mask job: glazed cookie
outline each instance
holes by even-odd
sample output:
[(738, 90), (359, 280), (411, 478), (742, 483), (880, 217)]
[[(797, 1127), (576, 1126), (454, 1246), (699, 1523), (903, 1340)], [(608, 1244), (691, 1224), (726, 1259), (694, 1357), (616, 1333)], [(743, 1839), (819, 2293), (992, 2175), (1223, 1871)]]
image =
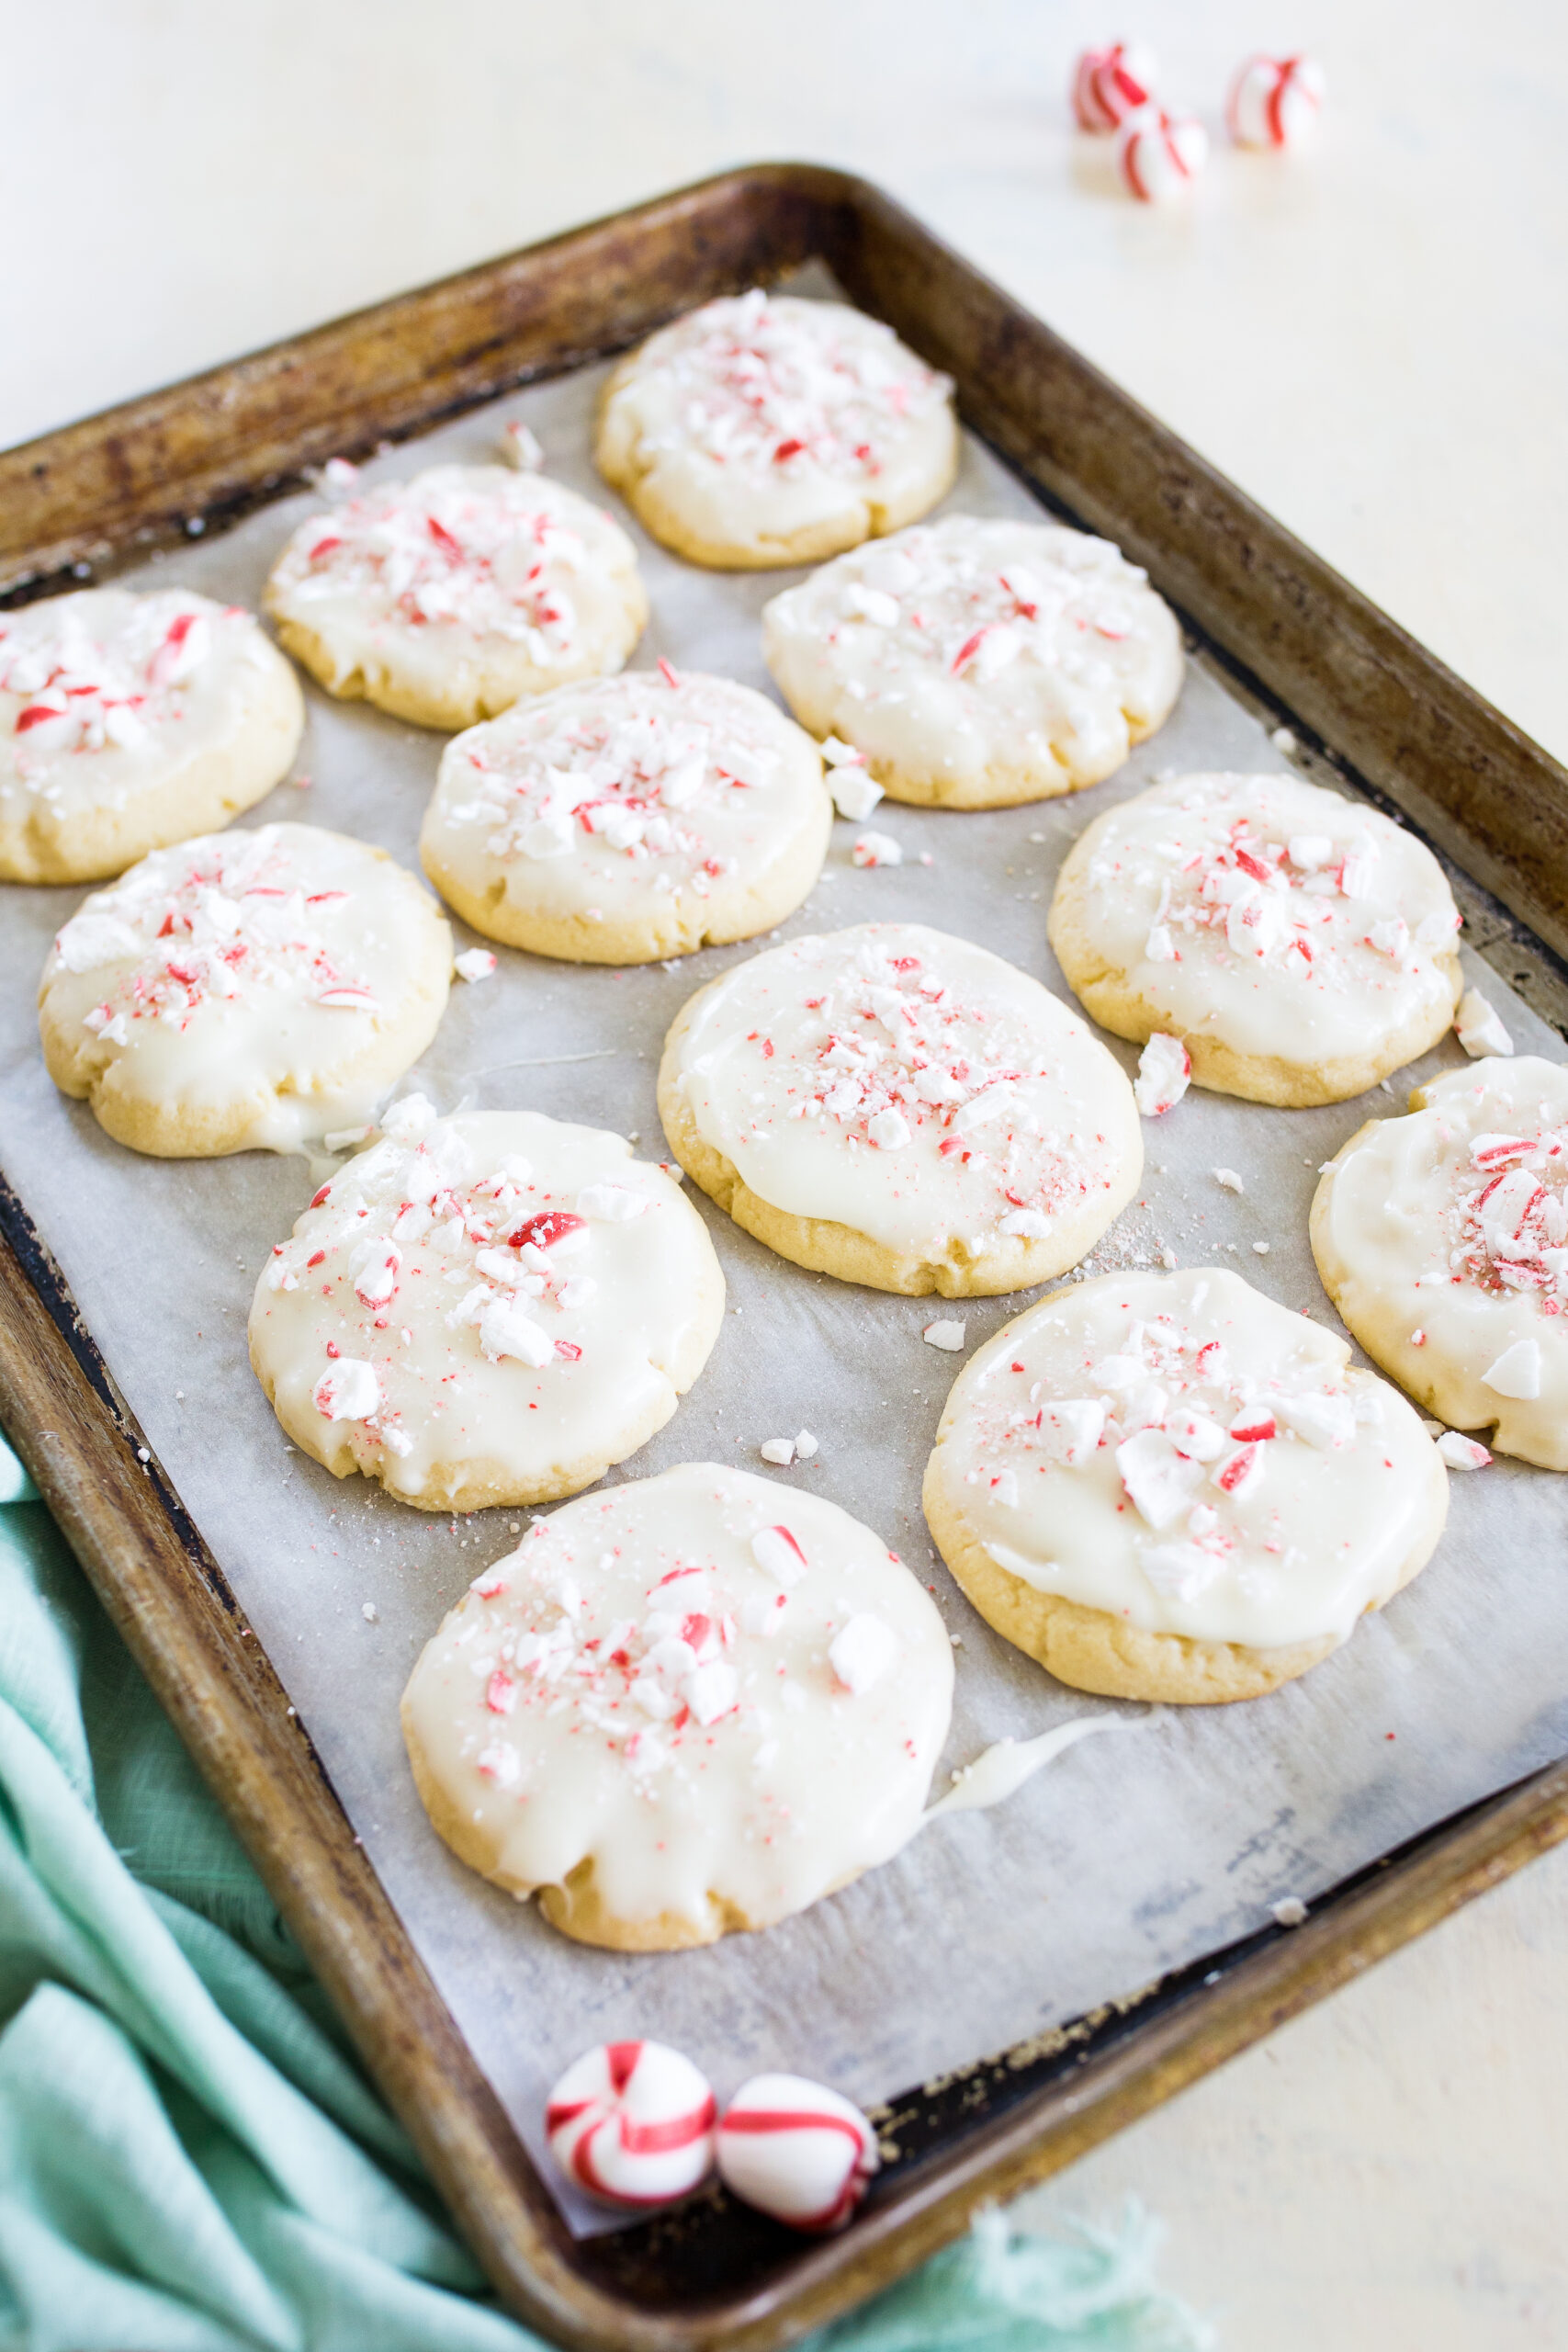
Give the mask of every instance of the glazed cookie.
[(600, 413), (595, 456), (601, 470), (656, 538), (692, 560), (723, 569), (765, 569), (816, 561), (914, 520), (944, 495), (957, 470), (958, 441), (950, 379), (928, 368), (882, 323), (848, 306), (752, 292), (711, 302), (659, 333), (620, 362), (608, 381)]
[(1142, 1170), (1142, 1139), (1131, 1089), (1120, 1068), (1077, 1017), (1031, 977), (972, 944), (919, 925), (869, 924), (828, 936), (795, 939), (735, 967), (689, 1001), (668, 1035), (658, 1083), (660, 1115), (676, 1159), (739, 1224), (793, 1262), (884, 1290), (952, 1296), (994, 1294), (1036, 1284), (1077, 1262), (1134, 1193)]
[(1568, 1470), (1568, 1069), (1530, 1056), (1445, 1072), (1410, 1095), (1410, 1115), (1367, 1123), (1343, 1148), (1324, 1173), (1312, 1210), (1311, 1241), (1325, 1286), (1359, 1345), (1433, 1414), (1465, 1430), (1495, 1423), (1495, 1448), (1551, 1470)]
[(559, 689), (457, 739), (446, 749), (420, 842), (424, 869), (450, 905), (478, 930), (506, 944), (569, 960), (627, 965), (754, 935), (779, 922), (807, 897), (821, 869), (834, 814), (816, 745), (760, 693), (719, 678), (675, 673), (668, 667)]
[(329, 692), (434, 728), (461, 729), (562, 683), (618, 671), (646, 625), (648, 606), (630, 540), (611, 517), (573, 491), (539, 474), (499, 466), (443, 466), (404, 482), (375, 488), (300, 525), (275, 566), (265, 596), (283, 643)]
[(483, 1113), (441, 1121), (417, 1094), (386, 1114), (381, 1140), (323, 1186), (273, 1255), (257, 1288), (250, 1319), (251, 1362), (288, 1434), (338, 1477), (362, 1471), (398, 1499), (426, 1510), (468, 1510), (558, 1498), (588, 1486), (661, 1429), (705, 1363), (723, 1319), (724, 1282), (705, 1227), (663, 1167), (635, 1161), (623, 1137), (527, 1113)]
[(1067, 980), (1092, 1016), (1115, 1034), (1142, 1042), (1156, 1032), (1179, 1037), (1190, 1053), (1193, 1082), (1221, 1092), (1292, 1107), (1353, 1097), (1432, 1046), (1449, 1029), (1461, 991), (1457, 943), (1460, 917), (1438, 864), (1422, 843), (1375, 810), (1289, 775), (1190, 775), (1169, 779), (1096, 818), (1064, 863), (1052, 903), (1048, 933)]
[(897, 800), (969, 808), (1010, 805), (1074, 791), (1114, 773), (1134, 745), (1163, 724), (1179, 693), (1184, 665), (1179, 631), (1170, 609), (1111, 544), (1055, 525), (950, 515), (842, 556), (771, 602), (762, 612), (766, 662), (796, 717), (816, 734), (853, 744), (884, 790)]
[(148, 852), (221, 826), (265, 797), (287, 773), (302, 733), (303, 702), (294, 673), (249, 614), (180, 588), (144, 594), (104, 588), (51, 599), (0, 616), (0, 879), (58, 884), (99, 879), (118, 874)]
[(39, 985), (39, 1022), (46, 1065), (64, 1093), (87, 1100), (103, 1128), (119, 1143), (159, 1157), (208, 1157), (257, 1148), (291, 1152), (370, 1117), (376, 1102), (431, 1043), (446, 1004), (453, 968), (450, 928), (422, 885), (378, 848), (309, 826), (287, 823), (215, 835), (152, 853), (110, 888), (90, 896), (57, 935)]
[(480, 1575), (424, 1650), (403, 1696), (403, 1724), (415, 1781), (434, 1828), (463, 1861), (521, 1898), (536, 1892), (550, 1924), (583, 1942), (628, 1951), (677, 1950), (783, 1920), (894, 1856), (917, 1828), (950, 1718), (953, 1663), (947, 1632), (927, 1591), (874, 1533), (832, 1503), (727, 1467), (694, 1463), (584, 1498), (535, 1523), (520, 1547)]
[(1256, 1697), (1301, 1674), (1345, 1641), (1364, 1611), (1384, 1605), (1430, 1558), (1445, 1521), (1448, 1486), (1442, 1462), (1412, 1408), (1376, 1375), (1351, 1368), (1346, 1342), (1261, 1295), (1232, 1272), (1114, 1272), (1055, 1293), (1005, 1327), (964, 1366), (947, 1402), (923, 1485), (926, 1517), (945, 1560), (977, 1610), (1007, 1638), (1068, 1685), (1110, 1695), (1177, 1703), (1211, 1703)]

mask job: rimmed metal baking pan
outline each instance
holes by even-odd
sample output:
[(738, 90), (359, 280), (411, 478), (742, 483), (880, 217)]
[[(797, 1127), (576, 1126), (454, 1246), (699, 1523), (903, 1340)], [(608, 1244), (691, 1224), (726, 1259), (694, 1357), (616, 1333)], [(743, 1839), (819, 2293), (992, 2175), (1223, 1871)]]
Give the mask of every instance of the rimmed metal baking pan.
[[(1056, 511), (1117, 541), (1152, 577), (1236, 695), (1309, 747), (1316, 763), (1404, 814), (1448, 861), (1475, 944), (1549, 1020), (1568, 1016), (1568, 773), (1056, 337), (871, 186), (815, 165), (779, 164), (736, 171), (401, 298), (0, 455), (0, 599), (14, 604), (119, 570), (194, 529), (211, 533), (300, 483), (305, 467), (412, 435), (502, 393), (607, 356), (692, 305), (820, 259), (847, 293), (956, 379), (964, 419)], [(21, 1203), (0, 1187), (0, 1415), (98, 1589), (242, 1836), (485, 2266), (518, 2315), (561, 2343), (608, 2347), (780, 2345), (887, 2283), (959, 2230), (976, 2203), (1048, 2175), (1568, 1833), (1568, 1766), (1557, 1765), (1439, 1825), (1330, 1893), (1300, 1930), (1265, 1932), (1035, 2041), (893, 2103), (882, 2129), (897, 2154), (849, 2233), (809, 2246), (715, 2194), (661, 2220), (574, 2240), (423, 1968), (213, 1557), (131, 1419)]]

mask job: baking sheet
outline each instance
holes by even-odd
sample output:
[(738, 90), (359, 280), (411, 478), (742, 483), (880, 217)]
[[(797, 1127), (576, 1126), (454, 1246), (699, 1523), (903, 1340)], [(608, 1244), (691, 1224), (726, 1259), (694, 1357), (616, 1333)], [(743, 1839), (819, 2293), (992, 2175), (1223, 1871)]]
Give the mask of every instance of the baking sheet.
[[(122, 1150), (51, 1087), (39, 1056), (32, 1001), (48, 942), (82, 891), (0, 889), (0, 1162), (56, 1257), (106, 1359), (279, 1672), (388, 1892), (480, 2065), (536, 2158), (547, 2087), (586, 2043), (653, 2032), (690, 2052), (725, 2094), (761, 2067), (799, 2069), (871, 2104), (1033, 2035), (1258, 1927), (1282, 1894), (1308, 1897), (1421, 1828), (1568, 1749), (1567, 1489), (1518, 1464), (1453, 1480), (1450, 1527), (1432, 1566), (1332, 1659), (1264, 1702), (1148, 1716), (1134, 1736), (1077, 1745), (1000, 1808), (938, 1822), (896, 1861), (792, 1922), (693, 1954), (623, 1956), (575, 1947), (458, 1865), (429, 1831), (403, 1760), (396, 1702), (419, 1645), (526, 1512), (432, 1521), (359, 1480), (339, 1484), (288, 1445), (248, 1369), (243, 1329), (256, 1272), (317, 1181), (299, 1158), (157, 1164)], [(1001, 1736), (1027, 1736), (1104, 1704), (1062, 1690), (975, 1617), (930, 1546), (919, 1508), (919, 1477), (956, 1361), (920, 1340), (933, 1315), (962, 1317), (971, 1349), (1028, 1298), (949, 1304), (862, 1292), (784, 1264), (698, 1196), (729, 1284), (726, 1325), (706, 1370), (669, 1427), (612, 1479), (709, 1457), (818, 1489), (873, 1525), (930, 1582), (960, 1647), (953, 1736), (937, 1780)], [(874, 822), (902, 843), (902, 866), (858, 872), (840, 822), (819, 888), (776, 936), (897, 916), (972, 936), (1066, 993), (1043, 933), (1052, 879), (1092, 815), (1170, 768), (1280, 768), (1283, 754), (1217, 680), (1193, 665), (1175, 716), (1110, 785), (1063, 801), (985, 815), (879, 808)], [(662, 1034), (685, 997), (761, 942), (628, 972), (559, 966), (502, 949), (496, 978), (455, 991), (437, 1041), (411, 1078), (445, 1109), (526, 1107), (627, 1133), (661, 1156), (653, 1084)], [(1280, 1112), (1196, 1093), (1148, 1131), (1145, 1190), (1081, 1271), (1158, 1261), (1232, 1263), (1269, 1294), (1337, 1328), (1305, 1242), (1315, 1170), (1366, 1116), (1404, 1101), (1398, 1089), (1313, 1112)], [(244, 820), (312, 820), (381, 843), (409, 865), (444, 739), (309, 689), (299, 775)], [(766, 689), (757, 615), (796, 574), (710, 575), (666, 555), (623, 515), (638, 545), (654, 615), (633, 662), (709, 669)], [(611, 503), (587, 457), (596, 368), (483, 409), (368, 467), (370, 480), (494, 453), (503, 419), (525, 417), (558, 476)], [(125, 577), (183, 585), (254, 606), (274, 554), (314, 501), (294, 497)], [(951, 510), (1037, 514), (1031, 495), (972, 440)], [(1520, 1048), (1563, 1058), (1562, 1040), (1472, 956)], [(821, 1442), (811, 1464), (768, 1471), (757, 1446), (808, 1426)], [(598, 2211), (570, 2204), (574, 2228), (606, 2227)], [(1239, 1198), (1218, 1187), (1216, 1166), (1243, 1172)], [(1416, 1073), (1463, 1059), (1450, 1039)]]

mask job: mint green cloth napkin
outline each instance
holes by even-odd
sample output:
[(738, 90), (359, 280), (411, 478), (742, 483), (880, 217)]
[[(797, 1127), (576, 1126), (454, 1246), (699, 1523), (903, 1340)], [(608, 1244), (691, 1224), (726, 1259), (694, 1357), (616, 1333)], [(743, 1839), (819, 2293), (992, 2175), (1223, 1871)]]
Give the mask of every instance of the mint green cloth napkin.
[[(289, 1933), (5, 1442), (0, 1438), (0, 2352), (524, 2352), (539, 2341), (502, 2313), (447, 2224), (400, 2130), (367, 2086)], [(1083, 2230), (1072, 2244), (1030, 2238), (990, 2214), (969, 2238), (812, 2344), (824, 2352), (1201, 2352), (1212, 2334), (1153, 2283), (1154, 2229), (1134, 2214), (1114, 2233)]]

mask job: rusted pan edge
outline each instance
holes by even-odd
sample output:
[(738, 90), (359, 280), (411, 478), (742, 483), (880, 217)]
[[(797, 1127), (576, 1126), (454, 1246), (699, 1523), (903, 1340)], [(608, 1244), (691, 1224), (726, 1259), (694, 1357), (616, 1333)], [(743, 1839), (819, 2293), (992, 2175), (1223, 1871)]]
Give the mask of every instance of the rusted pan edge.
[(966, 418), (1025, 478), (1147, 567), (1160, 590), (1236, 665), (1538, 933), (1559, 957), (1568, 956), (1568, 771), (1235, 486), (1045, 326), (876, 190), (863, 185), (856, 204), (838, 206), (826, 230), (840, 240), (827, 254), (849, 295), (874, 310), (959, 381)]
[[(1124, 2040), (950, 2154), (934, 2157), (892, 2213), (873, 2213), (863, 2226), (869, 2254), (879, 2232), (897, 2233), (900, 2271), (948, 2244), (983, 2201), (1010, 2196), (1056, 2173), (1433, 1927), (1568, 1836), (1568, 1761), (1551, 1767), (1455, 1823), (1438, 1824), (1413, 1849), (1350, 1894), (1327, 1896), (1303, 1928), (1281, 1935), (1160, 2017), (1140, 2020), (1133, 2012)], [(826, 2277), (796, 2279), (791, 2319), (816, 2325), (829, 2315)]]
[[(1562, 935), (1527, 887), (1532, 855), (1559, 880), (1562, 771), (1051, 334), (865, 184), (808, 166), (739, 172), (405, 298), (0, 458), (0, 571), (29, 577), (132, 544), (196, 513), (220, 524), (318, 458), (358, 448), (628, 341), (673, 311), (819, 253), (852, 293), (958, 379), (966, 415), (1037, 487), (1126, 546), (1226, 657), (1554, 942)], [(1157, 2016), (1130, 2018), (1125, 2039), (898, 2180), (848, 2236), (776, 2268), (755, 2291), (668, 2313), (601, 2281), (613, 2276), (609, 2247), (573, 2245), (403, 1935), (255, 1644), (242, 1640), (231, 1595), (157, 1468), (134, 1464), (134, 1437), (89, 1343), (50, 1320), (18, 1265), (0, 1253), (0, 1409), (120, 1627), (252, 1852), (474, 2245), (520, 2315), (561, 2342), (611, 2347), (782, 2344), (889, 2282), (958, 2230), (975, 2203), (1055, 2170), (1538, 1852), (1568, 1827), (1561, 1772), (1440, 1828), (1371, 1885), (1332, 1899), (1318, 1917)], [(1419, 718), (1426, 695), (1483, 782), (1488, 810), (1511, 780), (1519, 820), (1495, 854), (1451, 816), (1441, 760), (1424, 737), (1404, 775), (1389, 697)]]
[(119, 553), (140, 540), (244, 510), (333, 453), (355, 456), (544, 373), (555, 373), (629, 342), (679, 310), (802, 260), (820, 244), (840, 185), (833, 173), (761, 166), (697, 186), (395, 298), (0, 454), (0, 594)]
[[(412, 1949), (258, 1642), (243, 1636), (238, 1604), (156, 1463), (137, 1460), (141, 1436), (80, 1325), (70, 1334), (50, 1312), (11, 1240), (22, 1221), (1, 1186), (0, 1327), (0, 1419), (113, 1621), (208, 1781), (471, 2242), (485, 2245), (522, 2317), (563, 2341), (609, 2345), (624, 2333), (624, 2312), (581, 2280), (570, 2238)], [(41, 1250), (28, 1250), (33, 1271), (59, 1280)]]
[(956, 378), (967, 419), (1032, 482), (1145, 564), (1162, 590), (1217, 647), (1539, 933), (1558, 956), (1568, 956), (1568, 772), (1337, 574), (1048, 329), (868, 183), (823, 167), (779, 164), (734, 172), (389, 301), (0, 456), (0, 591), (109, 556), (193, 518), (222, 522), (335, 451), (357, 453), (519, 383), (622, 345), (681, 308), (819, 254), (852, 293)]
[(939, 2151), (846, 2238), (806, 2253), (755, 2290), (700, 2309), (659, 2312), (594, 2281), (593, 2245), (574, 2245), (412, 1949), (257, 1644), (243, 1638), (236, 1602), (156, 1465), (137, 1461), (140, 1434), (81, 1331), (67, 1340), (9, 1242), (0, 1235), (0, 1417), (94, 1585), (213, 1789), (476, 2249), (520, 2316), (561, 2343), (637, 2352), (726, 2346), (771, 2352), (891, 2282), (961, 2231), (977, 2204), (1051, 2175), (1568, 1835), (1568, 1765), (1561, 1765), (1422, 1839), (1415, 1849), (1280, 1939), (1154, 2018), (1131, 2010), (1124, 2038), (952, 2151)]

